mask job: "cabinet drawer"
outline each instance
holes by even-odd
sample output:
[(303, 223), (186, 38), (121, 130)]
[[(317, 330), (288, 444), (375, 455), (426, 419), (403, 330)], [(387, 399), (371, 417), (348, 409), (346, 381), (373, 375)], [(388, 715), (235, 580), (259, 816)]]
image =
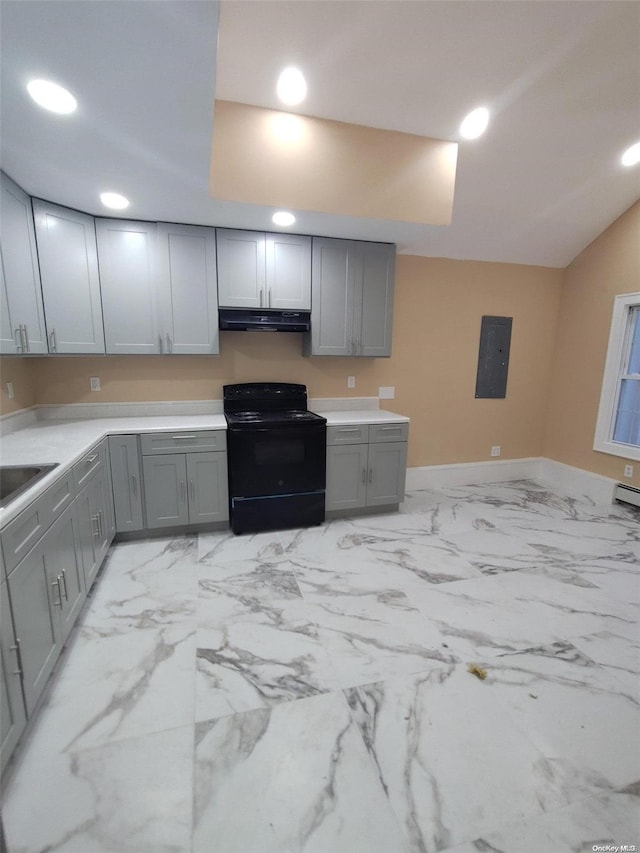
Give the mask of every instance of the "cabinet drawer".
[(84, 456), (82, 460), (73, 466), (73, 473), (75, 485), (78, 492), (85, 486), (98, 470), (104, 469), (106, 458), (106, 441), (104, 441), (94, 447)]
[(7, 575), (12, 571), (44, 534), (47, 529), (71, 503), (75, 495), (73, 472), (70, 470), (6, 526), (1, 535), (2, 548)]
[(149, 433), (140, 435), (142, 455), (151, 455), (173, 453), (182, 451), (186, 452), (203, 451), (226, 451), (226, 430), (202, 430), (200, 431), (180, 431), (161, 433)]
[(327, 436), (326, 441), (328, 445), (353, 444), (368, 443), (369, 439), (369, 431), (370, 427), (366, 424), (356, 425), (332, 426), (327, 427)]
[(369, 442), (373, 443), (401, 441), (408, 441), (408, 423), (394, 423), (390, 424), (378, 424), (369, 426)]

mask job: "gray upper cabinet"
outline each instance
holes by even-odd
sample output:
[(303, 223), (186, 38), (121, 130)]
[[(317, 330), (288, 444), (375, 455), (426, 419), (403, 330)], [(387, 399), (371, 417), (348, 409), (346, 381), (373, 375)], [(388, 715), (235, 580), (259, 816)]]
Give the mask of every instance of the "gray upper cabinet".
[(46, 333), (31, 200), (20, 188), (4, 174), (0, 172), (0, 250), (5, 292), (2, 297), (2, 309), (8, 311), (2, 322), (2, 336), (0, 340), (0, 352), (7, 354), (47, 353)]
[(218, 354), (219, 350), (215, 228), (159, 223), (157, 227), (158, 245), (158, 263), (161, 335), (164, 352), (180, 354)]
[(382, 357), (391, 355), (395, 258), (395, 245), (352, 241), (329, 238), (314, 238), (312, 257), (312, 303), (311, 332), (305, 341), (305, 355)]
[(311, 237), (299, 235), (277, 234), (216, 228), (218, 271), (219, 306), (231, 308), (268, 308), (290, 310), (311, 310)]
[(157, 305), (157, 228), (154, 223), (136, 222), (113, 219), (96, 219), (96, 229), (102, 296), (106, 352), (114, 354), (153, 354), (161, 352), (161, 341)]
[(44, 306), (47, 325), (49, 352), (66, 354), (89, 353), (105, 353), (105, 348), (94, 218), (83, 213), (34, 199), (33, 206)]

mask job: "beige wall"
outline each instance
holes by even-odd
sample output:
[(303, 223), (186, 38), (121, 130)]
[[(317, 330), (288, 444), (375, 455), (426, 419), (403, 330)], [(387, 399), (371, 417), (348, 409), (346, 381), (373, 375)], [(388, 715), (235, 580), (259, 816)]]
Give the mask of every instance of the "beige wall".
[[(614, 298), (617, 294), (635, 292), (640, 289), (640, 201), (614, 223), (577, 257), (565, 270), (562, 297), (559, 313), (559, 331), (554, 356), (554, 369), (549, 391), (543, 454), (552, 459), (616, 479), (622, 479), (624, 466), (630, 460), (593, 451), (593, 443)], [(628, 482), (640, 487), (640, 463), (634, 462), (634, 478)]]
[[(0, 359), (0, 415), (7, 414), (36, 405), (36, 393), (34, 375), (35, 364), (32, 360), (25, 358), (6, 357)], [(10, 400), (7, 393), (7, 382), (13, 383), (14, 398)], [(38, 358), (38, 362), (43, 361)]]
[[(311, 396), (376, 396), (380, 385), (395, 385), (396, 398), (383, 405), (411, 417), (409, 465), (418, 466), (489, 459), (491, 445), (501, 444), (503, 459), (536, 456), (542, 453), (543, 421), (563, 271), (517, 265), (432, 259), (402, 255), (397, 258), (393, 356), (389, 359), (304, 358), (301, 353), (301, 335), (222, 332), (220, 357), (156, 356), (61, 357), (33, 359), (2, 359), (3, 372), (19, 364), (32, 371), (33, 395), (39, 404), (48, 403), (219, 399), (224, 382), (263, 380), (299, 381), (307, 384)], [(508, 392), (506, 400), (474, 400), (480, 322), (483, 313), (514, 317)], [(89, 376), (100, 376), (103, 390), (96, 394), (89, 391)], [(347, 391), (346, 380), (348, 375), (356, 375), (356, 389)], [(8, 411), (3, 395), (2, 412)]]

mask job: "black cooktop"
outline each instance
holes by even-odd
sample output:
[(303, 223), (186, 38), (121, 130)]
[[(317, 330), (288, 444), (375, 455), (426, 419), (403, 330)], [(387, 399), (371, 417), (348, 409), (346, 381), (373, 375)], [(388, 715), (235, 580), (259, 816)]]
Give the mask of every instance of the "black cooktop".
[(307, 390), (305, 385), (294, 383), (266, 382), (268, 383), (241, 383), (223, 386), (223, 404), (225, 416), (229, 425), (234, 427), (262, 425), (267, 426), (285, 426), (326, 423), (326, 419), (312, 412), (307, 409)]

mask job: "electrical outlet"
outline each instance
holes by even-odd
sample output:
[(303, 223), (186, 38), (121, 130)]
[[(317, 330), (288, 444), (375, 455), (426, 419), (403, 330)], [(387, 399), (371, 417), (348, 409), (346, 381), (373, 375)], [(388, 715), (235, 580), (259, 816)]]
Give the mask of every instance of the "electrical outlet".
[(100, 378), (98, 377), (90, 377), (90, 391), (100, 391), (101, 387)]
[(624, 477), (629, 478), (633, 477), (633, 466), (629, 464), (626, 464), (624, 468)]
[(491, 449), (491, 456), (494, 457), (499, 457), (501, 454), (501, 446), (492, 446)]
[(351, 389), (355, 388), (356, 383), (356, 379), (355, 376), (348, 376), (347, 379), (347, 388)]
[(13, 399), (15, 395), (14, 394), (14, 389), (13, 384), (11, 381), (7, 381), (6, 384), (6, 388), (7, 394), (9, 399)]

